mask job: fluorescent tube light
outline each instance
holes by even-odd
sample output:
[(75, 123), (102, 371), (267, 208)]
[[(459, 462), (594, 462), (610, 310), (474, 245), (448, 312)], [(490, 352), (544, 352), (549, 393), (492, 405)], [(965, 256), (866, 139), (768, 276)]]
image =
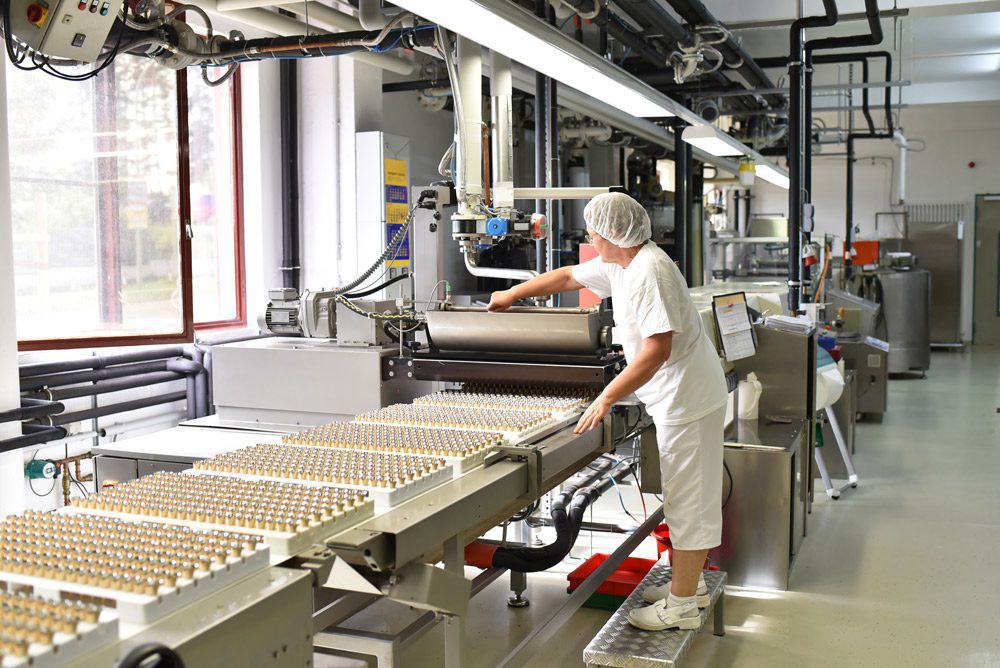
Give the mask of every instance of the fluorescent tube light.
[(758, 162), (755, 166), (755, 172), (756, 176), (788, 191), (790, 183), (788, 175), (778, 168), (770, 165)]
[(731, 156), (746, 155), (748, 150), (744, 145), (726, 134), (709, 125), (694, 125), (684, 128), (682, 134), (682, 140), (715, 156)]
[(541, 22), (531, 14), (505, 0), (393, 0), (396, 5), (504, 55), (562, 83), (637, 117), (656, 117), (679, 116), (693, 122), (697, 115), (623, 70), (613, 65), (553, 27)]

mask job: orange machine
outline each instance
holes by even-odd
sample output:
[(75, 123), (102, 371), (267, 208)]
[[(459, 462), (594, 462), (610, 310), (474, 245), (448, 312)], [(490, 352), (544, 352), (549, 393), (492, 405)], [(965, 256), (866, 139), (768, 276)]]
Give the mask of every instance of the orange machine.
[(859, 240), (852, 243), (852, 249), (856, 250), (856, 254), (850, 263), (856, 267), (868, 265), (877, 265), (879, 262), (879, 240)]

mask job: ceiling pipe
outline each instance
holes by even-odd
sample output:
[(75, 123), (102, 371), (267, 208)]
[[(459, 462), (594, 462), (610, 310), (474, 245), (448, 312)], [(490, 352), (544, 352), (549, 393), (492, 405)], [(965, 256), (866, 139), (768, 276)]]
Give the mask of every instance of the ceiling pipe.
[[(865, 34), (811, 40), (805, 44), (806, 92), (805, 107), (806, 113), (802, 125), (811, 125), (812, 103), (812, 79), (813, 51), (879, 45), (884, 39), (877, 0), (865, 0), (865, 10), (869, 31)], [(877, 138), (868, 105), (868, 91), (864, 88), (863, 97), (866, 117), (869, 127), (869, 132), (856, 135), (849, 135), (847, 145), (847, 197), (845, 250), (849, 252), (853, 226), (853, 150), (855, 138)], [(803, 158), (807, 166), (802, 184), (811, 189), (811, 169), (812, 149), (810, 140), (803, 148)], [(889, 126), (888, 137), (892, 136), (893, 129), (889, 107), (889, 89), (886, 89), (886, 110)], [(886, 80), (891, 79), (891, 60), (887, 59)], [(845, 275), (849, 277), (851, 270), (849, 255), (845, 267)], [(799, 53), (793, 50), (790, 55), (794, 57)], [(867, 75), (867, 59), (863, 65)], [(797, 260), (801, 269), (801, 260)]]
[(361, 26), (366, 30), (380, 30), (387, 24), (387, 18), (382, 10), (381, 4), (381, 0), (359, 0), (358, 5), (358, 16)]
[(838, 11), (834, 0), (823, 0), (825, 14), (821, 16), (804, 17), (795, 21), (790, 28), (789, 97), (788, 150), (789, 170), (788, 213), (788, 233), (789, 243), (788, 266), (788, 310), (794, 314), (799, 311), (802, 285), (802, 263), (801, 254), (803, 207), (802, 178), (803, 150), (803, 128), (805, 124), (802, 114), (803, 82), (803, 31), (808, 28), (833, 26), (838, 20)]
[[(740, 62), (740, 66), (735, 68), (752, 87), (771, 88), (774, 84), (763, 70), (743, 48), (731, 33), (726, 42), (717, 46), (727, 62)], [(669, 0), (667, 1), (689, 25), (702, 25), (707, 24), (722, 25), (705, 6), (700, 0)], [(783, 96), (769, 95), (764, 98), (772, 107), (780, 108), (786, 106)]]
[[(212, 15), (235, 21), (251, 27), (277, 35), (305, 35), (312, 26), (292, 18), (259, 8), (227, 10), (219, 8), (226, 0), (201, 0), (198, 5)], [(367, 52), (357, 52), (344, 56), (375, 67), (403, 75), (412, 74), (415, 68), (412, 62), (387, 54), (378, 54)], [(319, 2), (309, 2), (310, 25), (314, 18), (323, 22), (336, 18), (329, 15), (340, 13), (327, 8), (328, 12), (320, 12), (319, 16), (314, 15), (312, 5), (319, 5)], [(354, 28), (343, 27), (347, 23), (333, 26), (345, 30), (361, 29), (358, 22)], [(299, 10), (305, 11), (300, 3)]]

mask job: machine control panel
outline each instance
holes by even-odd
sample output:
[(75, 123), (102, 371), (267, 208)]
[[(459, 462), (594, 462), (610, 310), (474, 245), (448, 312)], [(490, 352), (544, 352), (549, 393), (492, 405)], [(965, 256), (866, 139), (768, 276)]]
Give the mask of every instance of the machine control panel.
[(10, 15), (11, 27), (14, 37), (32, 49), (50, 57), (76, 60), (82, 62), (93, 62), (97, 60), (117, 17), (117, 6), (106, 0), (11, 0)]

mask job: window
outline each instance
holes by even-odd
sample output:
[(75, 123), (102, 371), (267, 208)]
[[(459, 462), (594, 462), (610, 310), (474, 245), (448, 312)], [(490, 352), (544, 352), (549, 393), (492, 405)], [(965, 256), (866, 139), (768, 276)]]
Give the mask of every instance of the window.
[(173, 72), (146, 58), (120, 57), (97, 78), (84, 83), (61, 81), (37, 72), (21, 72), (8, 66), (8, 99), (17, 327), (21, 349), (33, 349), (191, 341), (197, 319), (217, 325), (244, 323), (241, 228), (234, 115), (236, 89), (229, 86), (210, 88), (197, 81), (188, 89), (186, 72)]
[(237, 71), (231, 86), (208, 87), (193, 77), (188, 91), (189, 150), (192, 238), (192, 271), (195, 327), (201, 329), (246, 324), (242, 223), (241, 168), (239, 115), (234, 112), (239, 100), (239, 75)]

